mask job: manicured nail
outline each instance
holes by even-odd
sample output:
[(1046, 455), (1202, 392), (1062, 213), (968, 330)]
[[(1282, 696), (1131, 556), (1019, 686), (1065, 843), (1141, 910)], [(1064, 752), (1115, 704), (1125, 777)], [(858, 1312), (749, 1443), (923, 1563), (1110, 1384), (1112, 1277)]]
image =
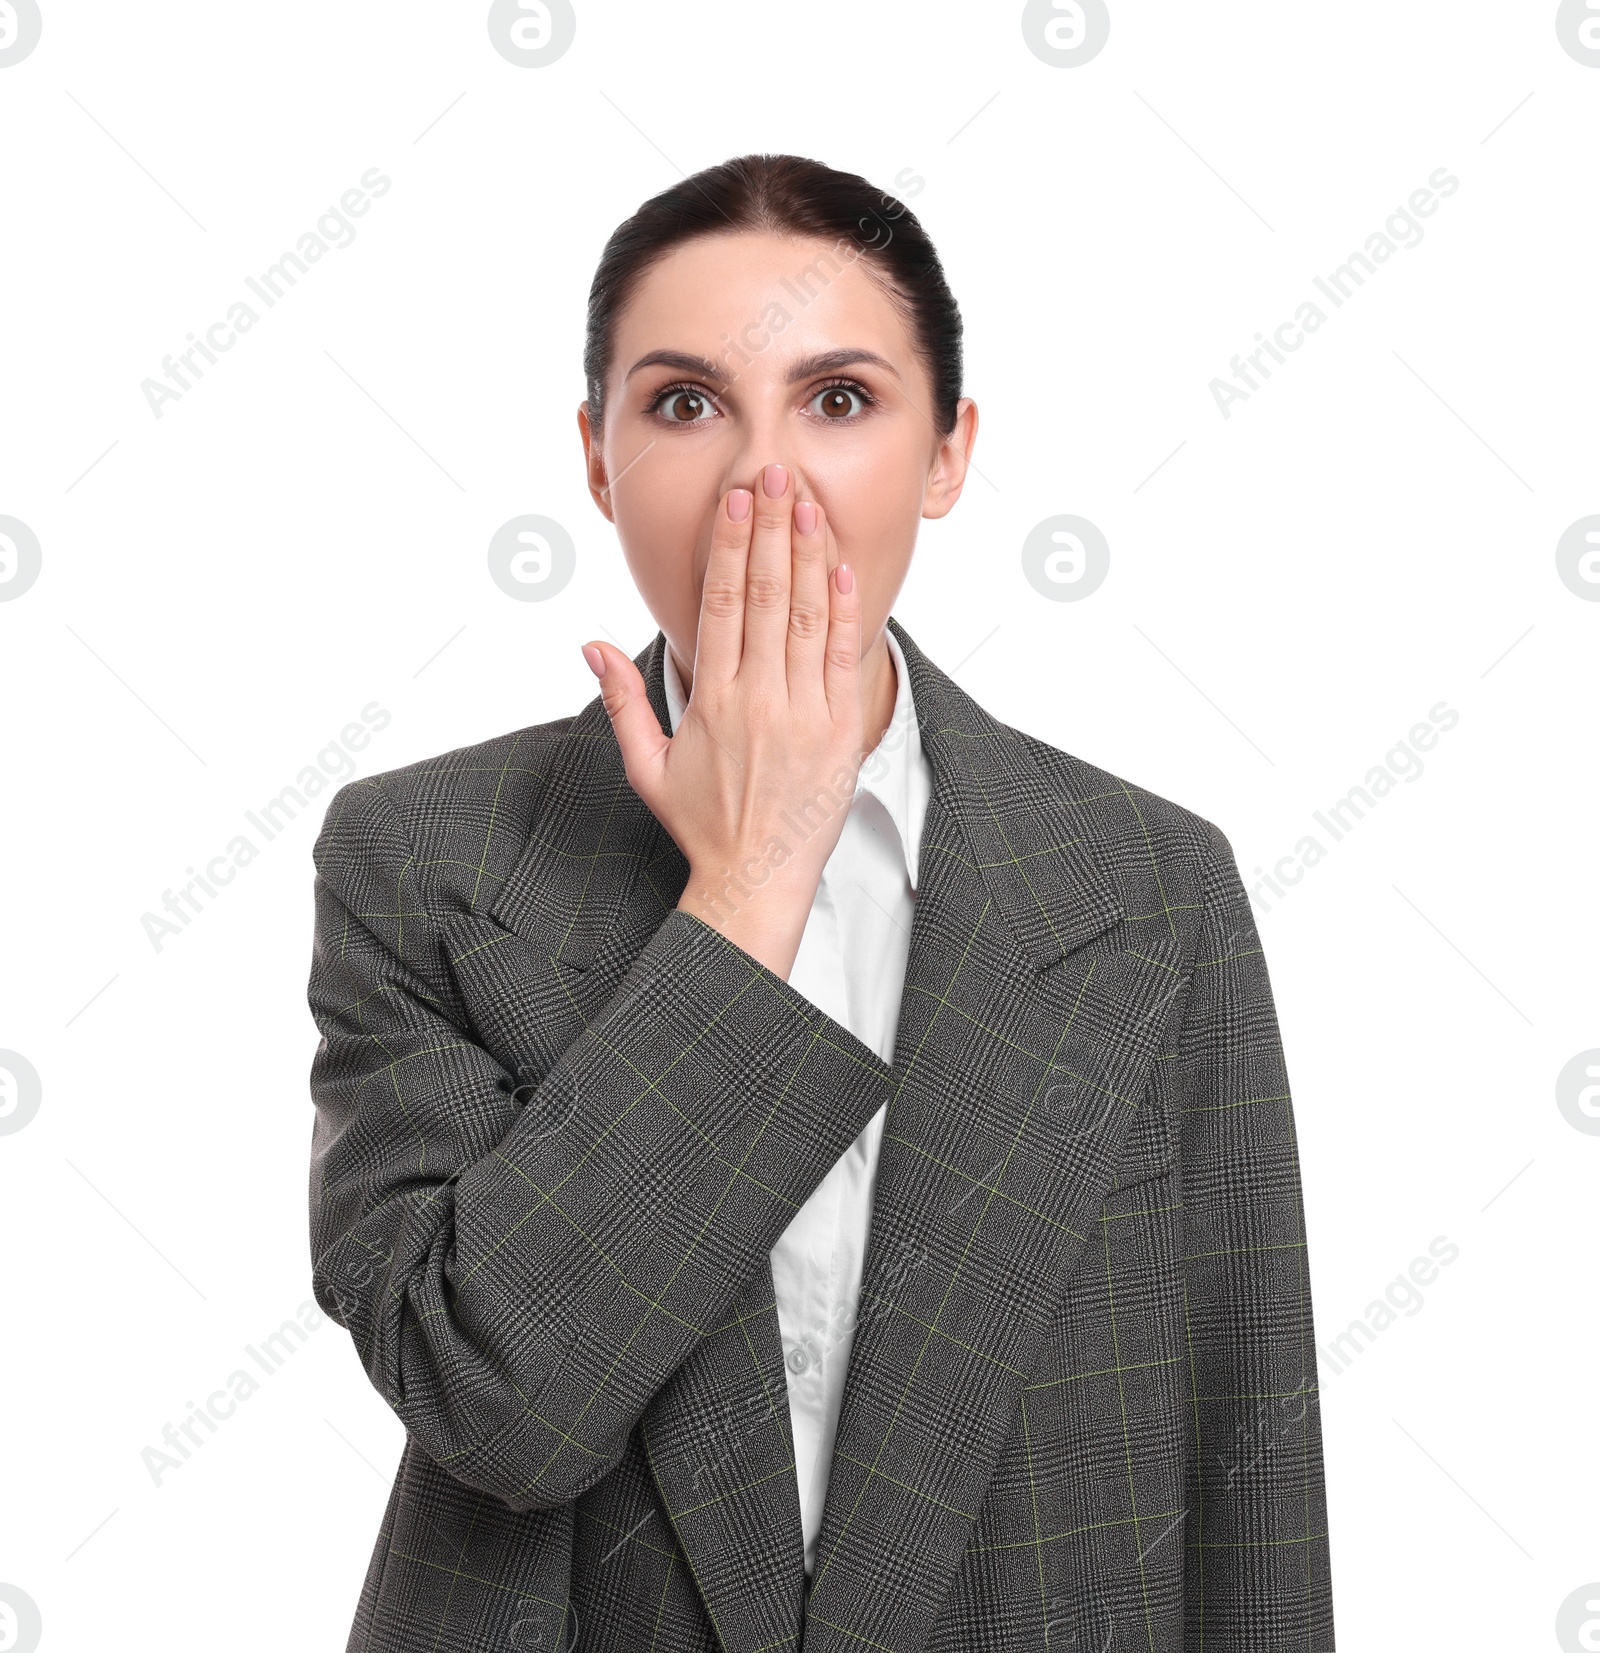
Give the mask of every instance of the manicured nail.
[(727, 507), (730, 519), (737, 522), (744, 522), (749, 515), (754, 496), (747, 490), (741, 489), (732, 490), (728, 496)]
[(794, 507), (794, 523), (802, 535), (810, 535), (815, 531), (817, 520), (817, 511), (814, 502), (806, 501), (797, 501)]
[(841, 594), (850, 594), (854, 588), (854, 576), (853, 571), (848, 563), (841, 562), (837, 569), (837, 585)]
[(599, 649), (589, 644), (584, 644), (582, 650), (586, 661), (597, 678), (603, 677), (606, 669), (605, 658)]
[(766, 466), (763, 475), (763, 486), (765, 494), (771, 498), (781, 497), (786, 490), (788, 479), (787, 468), (780, 464), (774, 463)]

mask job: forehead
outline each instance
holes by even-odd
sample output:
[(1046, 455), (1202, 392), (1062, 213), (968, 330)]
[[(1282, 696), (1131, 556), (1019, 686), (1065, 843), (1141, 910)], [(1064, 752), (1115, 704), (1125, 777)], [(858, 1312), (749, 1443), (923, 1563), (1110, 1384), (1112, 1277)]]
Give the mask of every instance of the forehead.
[(753, 350), (777, 367), (792, 356), (842, 344), (877, 350), (905, 373), (912, 358), (912, 343), (903, 318), (856, 245), (749, 232), (699, 237), (672, 250), (643, 275), (618, 323), (613, 359), (615, 374), (626, 374), (640, 354), (668, 347), (694, 352), (718, 363)]

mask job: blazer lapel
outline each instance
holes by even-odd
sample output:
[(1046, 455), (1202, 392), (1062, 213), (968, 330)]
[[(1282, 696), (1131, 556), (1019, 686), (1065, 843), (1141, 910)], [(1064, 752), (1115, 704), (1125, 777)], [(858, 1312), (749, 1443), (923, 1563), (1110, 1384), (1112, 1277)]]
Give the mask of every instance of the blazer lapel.
[[(921, 737), (933, 774), (894, 1060), (860, 1076), (889, 1101), (863, 1275), (813, 1577), (807, 1584), (784, 1363), (770, 1263), (751, 1273), (728, 1311), (645, 1409), (640, 1432), (653, 1477), (723, 1648), (743, 1653), (805, 1646), (808, 1653), (921, 1648), (958, 1567), (1046, 1319), (1095, 1223), (1160, 1035), (1159, 1007), (1173, 991), (1179, 948), (1169, 932), (1134, 941), (1121, 926), (1128, 916), (1095, 842), (1086, 800), (1063, 799), (1018, 739), (979, 707), (890, 619), (906, 656)], [(683, 854), (628, 784), (613, 731), (598, 694), (573, 720), (551, 756), (529, 840), (489, 915), (532, 941), (585, 1015), (604, 1002), (681, 893), (689, 872)], [(664, 687), (665, 639), (661, 632), (635, 658), (663, 731), (671, 732)], [(528, 1034), (552, 1060), (572, 1030), (555, 1026)]]
[(1161, 1009), (1177, 979), (1180, 951), (1168, 920), (1148, 939), (1130, 938), (1122, 899), (1094, 841), (1090, 800), (1062, 798), (1017, 735), (1003, 728), (932, 664), (891, 617), (904, 653), (933, 780), (863, 1280), (804, 1626), (805, 1653), (922, 1647), (961, 1560), (1049, 1314), (1096, 1223), (1161, 1035)]

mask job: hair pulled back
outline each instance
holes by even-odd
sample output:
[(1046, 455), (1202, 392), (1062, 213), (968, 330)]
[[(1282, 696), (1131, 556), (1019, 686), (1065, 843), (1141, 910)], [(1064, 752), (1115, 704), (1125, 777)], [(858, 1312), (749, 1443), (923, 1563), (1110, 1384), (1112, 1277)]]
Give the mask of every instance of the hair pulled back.
[(608, 239), (594, 275), (588, 301), (584, 364), (590, 425), (597, 434), (603, 427), (606, 383), (611, 368), (617, 322), (647, 271), (674, 249), (701, 236), (752, 231), (828, 242), (841, 264), (861, 259), (902, 315), (932, 384), (933, 404), (928, 413), (941, 439), (953, 431), (962, 383), (962, 322), (936, 251), (916, 217), (899, 198), (879, 190), (858, 174), (838, 171), (812, 159), (786, 154), (747, 154), (700, 171), (645, 201)]

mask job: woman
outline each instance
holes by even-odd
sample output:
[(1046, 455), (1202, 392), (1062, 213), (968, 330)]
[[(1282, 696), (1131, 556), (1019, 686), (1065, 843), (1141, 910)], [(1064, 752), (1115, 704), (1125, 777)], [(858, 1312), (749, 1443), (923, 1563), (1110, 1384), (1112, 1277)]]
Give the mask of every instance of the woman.
[(747, 156), (697, 174), (648, 202), (611, 237), (592, 286), (581, 429), (591, 488), (661, 629), (638, 656), (587, 644), (601, 692), (581, 712), (344, 786), (317, 840), (311, 1220), (315, 1288), (409, 1434), (348, 1643), (351, 1648), (832, 1649), (1330, 1649), (1333, 1630), (1312, 1314), (1293, 1116), (1261, 944), (1227, 838), (1208, 820), (992, 718), (888, 614), (909, 568), (919, 517), (943, 516), (959, 497), (978, 422), (961, 389), (960, 320), (936, 255), (911, 212), (858, 178), (796, 157)]

